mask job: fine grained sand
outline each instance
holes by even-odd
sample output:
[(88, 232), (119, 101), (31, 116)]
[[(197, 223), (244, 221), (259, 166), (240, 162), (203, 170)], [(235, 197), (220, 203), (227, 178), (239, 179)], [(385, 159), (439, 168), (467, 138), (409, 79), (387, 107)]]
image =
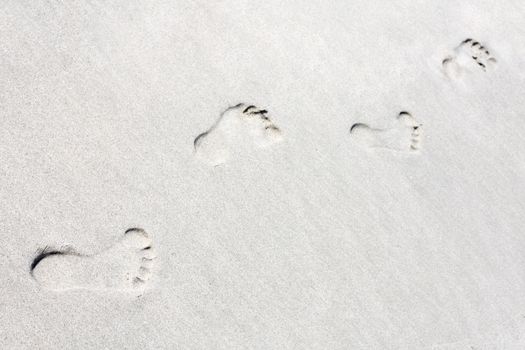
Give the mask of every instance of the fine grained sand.
[[(75, 2), (4, 0), (0, 5), (0, 340), (1, 349), (440, 349), (525, 349), (525, 155), (525, 105), (523, 101), (525, 42), (525, 3), (521, 1), (273, 1), (103, 1)], [(142, 227), (156, 247), (156, 266), (140, 295), (92, 286), (77, 266), (89, 266), (90, 275), (104, 282), (111, 272), (128, 281), (129, 250), (119, 248), (125, 230)], [(240, 115), (220, 128), (227, 157), (217, 164), (200, 160), (193, 140), (217, 123), (222, 112), (241, 102), (269, 113)], [(31, 267), (42, 248), (85, 258), (80, 265), (41, 260), (31, 275)], [(265, 140), (268, 123), (278, 127), (280, 140), (261, 147), (257, 140)], [(58, 272), (66, 274), (66, 288), (48, 288)], [(418, 123), (396, 124), (401, 111), (407, 112)], [(474, 40), (491, 52), (485, 55)], [(149, 248), (132, 243), (133, 250)]]

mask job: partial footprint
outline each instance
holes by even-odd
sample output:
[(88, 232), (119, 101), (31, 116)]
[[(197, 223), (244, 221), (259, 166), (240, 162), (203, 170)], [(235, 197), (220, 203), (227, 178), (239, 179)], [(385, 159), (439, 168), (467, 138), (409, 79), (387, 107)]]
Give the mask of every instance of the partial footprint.
[(397, 151), (417, 152), (420, 148), (422, 135), (421, 124), (417, 123), (410, 113), (404, 111), (399, 113), (393, 126), (385, 129), (373, 128), (366, 124), (360, 123), (353, 124), (350, 130), (351, 137), (360, 145), (369, 148), (378, 148)]
[(235, 153), (241, 151), (247, 147), (247, 143), (250, 143), (258, 148), (270, 146), (282, 140), (282, 132), (272, 121), (268, 115), (268, 111), (264, 109), (260, 109), (255, 106), (240, 103), (225, 110), (210, 129), (196, 137), (194, 141), (195, 152), (196, 156), (211, 165), (218, 165), (224, 163)]
[(465, 40), (454, 50), (454, 54), (444, 59), (442, 63), (445, 74), (450, 78), (456, 79), (468, 72), (482, 71), (486, 72), (495, 68), (497, 61), (491, 54), (489, 50), (479, 42), (469, 38)]
[(91, 255), (83, 255), (74, 252), (70, 249), (56, 250), (43, 249), (34, 259), (30, 269), (31, 274), (41, 287), (54, 291), (63, 291), (79, 289), (130, 292), (139, 295), (143, 293), (151, 276), (151, 272), (154, 267), (155, 252), (152, 247), (152, 240), (144, 230), (139, 228), (132, 228), (127, 230), (122, 238), (110, 248), (97, 254)]

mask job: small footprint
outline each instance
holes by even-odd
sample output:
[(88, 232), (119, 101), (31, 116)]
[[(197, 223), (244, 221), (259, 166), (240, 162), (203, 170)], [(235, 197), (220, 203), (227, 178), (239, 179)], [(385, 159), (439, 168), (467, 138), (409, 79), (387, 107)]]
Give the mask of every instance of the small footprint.
[(445, 58), (442, 62), (444, 73), (450, 78), (456, 79), (468, 72), (482, 71), (486, 72), (495, 68), (497, 61), (491, 54), (489, 50), (479, 42), (469, 38), (465, 40), (454, 50), (454, 54)]
[(152, 273), (156, 256), (152, 246), (152, 238), (141, 228), (132, 228), (127, 230), (122, 238), (109, 249), (93, 255), (84, 255), (76, 253), (71, 249), (54, 250), (44, 249), (34, 258), (30, 268), (30, 273), (42, 288), (54, 291), (63, 291), (80, 289), (93, 290), (130, 292), (139, 295), (144, 292)]
[(421, 124), (417, 123), (410, 113), (404, 111), (399, 113), (393, 126), (385, 129), (373, 128), (366, 124), (362, 123), (354, 123), (350, 129), (351, 136), (359, 145), (372, 149), (377, 148), (395, 151), (400, 151), (415, 152), (420, 151), (422, 135)]
[(212, 127), (195, 138), (194, 143), (195, 152), (196, 156), (209, 164), (214, 166), (219, 165), (228, 161), (232, 154), (246, 147), (246, 142), (250, 142), (258, 148), (263, 148), (276, 144), (282, 140), (282, 132), (273, 122), (265, 109), (259, 109), (257, 106), (240, 103), (223, 111)]

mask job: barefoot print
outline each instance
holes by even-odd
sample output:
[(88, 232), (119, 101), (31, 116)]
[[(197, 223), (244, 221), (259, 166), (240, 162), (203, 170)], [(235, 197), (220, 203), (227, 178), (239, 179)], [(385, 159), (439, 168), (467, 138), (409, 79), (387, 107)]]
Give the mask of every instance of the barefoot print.
[(53, 250), (47, 248), (42, 250), (34, 259), (30, 268), (31, 275), (39, 284), (42, 288), (58, 292), (79, 289), (129, 292), (140, 295), (144, 292), (152, 273), (156, 256), (152, 246), (152, 238), (141, 228), (132, 228), (127, 230), (122, 238), (109, 249), (93, 255), (85, 255), (77, 253), (71, 249)]
[(420, 150), (421, 144), (421, 133), (422, 135), (421, 125), (414, 119), (410, 113), (404, 111), (399, 113), (392, 127), (383, 129), (373, 128), (366, 124), (362, 123), (354, 123), (350, 129), (350, 136), (360, 145), (372, 149), (376, 148), (397, 151), (416, 152)]
[(495, 68), (497, 62), (488, 49), (479, 42), (469, 38), (465, 40), (454, 50), (454, 54), (444, 59), (442, 63), (445, 74), (450, 78), (456, 79), (468, 72), (482, 71), (486, 72)]
[(246, 142), (252, 143), (257, 148), (263, 148), (276, 144), (282, 140), (282, 132), (273, 122), (269, 116), (267, 109), (261, 109), (253, 105), (249, 105), (240, 103), (225, 110), (211, 128), (199, 135), (194, 141), (195, 154), (199, 158), (211, 165), (215, 166), (227, 162), (234, 151), (242, 150), (246, 146)]

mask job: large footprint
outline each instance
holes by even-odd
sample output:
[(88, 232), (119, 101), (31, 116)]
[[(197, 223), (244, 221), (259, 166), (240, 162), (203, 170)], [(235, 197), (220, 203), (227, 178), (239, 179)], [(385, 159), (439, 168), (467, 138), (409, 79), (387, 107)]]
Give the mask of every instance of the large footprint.
[(279, 142), (282, 140), (282, 134), (280, 129), (276, 126), (268, 115), (268, 111), (264, 109), (260, 109), (255, 106), (240, 103), (223, 111), (218, 119), (211, 128), (197, 136), (194, 141), (195, 152), (196, 156), (211, 165), (215, 166), (226, 162), (234, 152), (246, 146), (246, 141), (253, 143), (257, 148), (267, 147)]
[(50, 250), (44, 249), (33, 261), (31, 268), (31, 274), (41, 287), (53, 291), (63, 291), (79, 289), (131, 292), (139, 295), (143, 293), (150, 278), (156, 255), (152, 247), (152, 240), (144, 230), (139, 228), (133, 228), (126, 231), (123, 237), (109, 249), (93, 255), (83, 255), (67, 250)]
[(354, 123), (350, 129), (351, 137), (360, 145), (370, 149), (378, 148), (396, 151), (417, 152), (421, 147), (421, 140), (422, 134), (421, 125), (414, 119), (410, 113), (404, 111), (399, 113), (393, 126), (385, 129), (373, 128), (366, 124), (362, 123)]
[(454, 50), (454, 54), (445, 58), (442, 63), (445, 74), (450, 78), (456, 79), (468, 72), (482, 71), (486, 72), (495, 68), (497, 61), (491, 54), (489, 50), (479, 42), (469, 38), (465, 40)]

